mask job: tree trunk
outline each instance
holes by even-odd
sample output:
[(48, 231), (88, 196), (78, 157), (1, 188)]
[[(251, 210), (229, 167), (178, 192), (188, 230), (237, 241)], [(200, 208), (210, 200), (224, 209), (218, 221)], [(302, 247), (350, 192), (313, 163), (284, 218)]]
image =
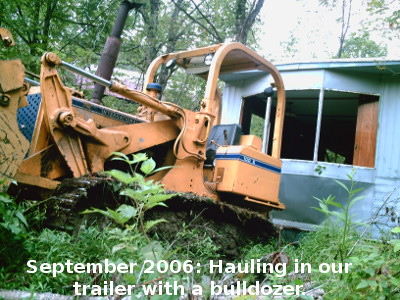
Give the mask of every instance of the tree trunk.
[(236, 0), (236, 14), (235, 18), (236, 20), (235, 24), (236, 30), (236, 35), (235, 40), (244, 44), (247, 44), (248, 35), (264, 3), (264, 0), (253, 0), (253, 1), (246, 16), (246, 0)]
[(350, 22), (352, 5), (352, 0), (348, 0), (348, 8), (346, 11), (347, 4), (347, 0), (342, 0), (342, 4), (341, 29), (341, 34), (339, 40), (339, 47), (338, 52), (336, 58), (341, 58), (343, 53), (343, 49), (344, 43), (346, 39), (347, 33), (350, 26)]

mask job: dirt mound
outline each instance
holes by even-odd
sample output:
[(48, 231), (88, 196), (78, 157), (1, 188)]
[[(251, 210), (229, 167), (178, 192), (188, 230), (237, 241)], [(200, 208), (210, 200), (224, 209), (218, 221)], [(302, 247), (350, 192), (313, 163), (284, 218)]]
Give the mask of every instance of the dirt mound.
[[(161, 223), (155, 226), (150, 233), (169, 243), (190, 243), (187, 238), (177, 239), (178, 234), (188, 228), (196, 228), (202, 235), (196, 238), (209, 238), (219, 249), (220, 254), (224, 255), (228, 258), (233, 257), (238, 257), (243, 247), (251, 241), (257, 241), (261, 239), (268, 239), (275, 235), (275, 230), (268, 220), (265, 214), (261, 214), (254, 211), (224, 202), (216, 202), (210, 199), (189, 193), (185, 193), (166, 201), (167, 207), (159, 206), (147, 212), (145, 216), (146, 220), (164, 219), (168, 222)], [(61, 228), (65, 230), (72, 230), (79, 225), (83, 217), (80, 213), (86, 209), (94, 207), (103, 209), (107, 207), (114, 208), (123, 203), (127, 203), (127, 199), (121, 197), (115, 189), (118, 184), (108, 177), (99, 175), (64, 180), (47, 203), (47, 209), (48, 225), (52, 227)]]
[[(151, 219), (164, 219), (168, 222), (160, 223), (154, 228), (152, 232), (162, 239), (168, 241), (172, 241), (176, 240), (177, 234), (187, 228), (198, 228), (202, 238), (209, 237), (219, 249), (219, 253), (229, 258), (239, 256), (243, 247), (251, 241), (267, 240), (276, 235), (275, 229), (265, 216), (252, 211), (222, 202), (218, 202), (191, 194), (182, 194), (178, 196), (167, 201), (168, 207), (159, 207), (151, 211), (147, 212), (146, 218)], [(183, 243), (189, 242), (184, 240)]]

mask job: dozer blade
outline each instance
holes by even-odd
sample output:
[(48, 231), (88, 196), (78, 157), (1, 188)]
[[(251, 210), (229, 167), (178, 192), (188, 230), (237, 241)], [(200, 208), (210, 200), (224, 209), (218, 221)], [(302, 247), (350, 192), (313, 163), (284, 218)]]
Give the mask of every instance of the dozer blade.
[(27, 105), (26, 96), (28, 88), (24, 83), (24, 67), (20, 60), (0, 61), (0, 183), (8, 186), (14, 177), (20, 165), (26, 154), (29, 147), (29, 142), (20, 131), (17, 121), (17, 114), (18, 108)]

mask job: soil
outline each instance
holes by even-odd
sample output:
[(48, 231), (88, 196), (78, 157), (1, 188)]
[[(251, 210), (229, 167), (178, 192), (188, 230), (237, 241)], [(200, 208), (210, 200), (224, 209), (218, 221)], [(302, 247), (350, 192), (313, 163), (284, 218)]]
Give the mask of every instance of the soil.
[(163, 218), (168, 221), (158, 224), (153, 231), (160, 238), (170, 242), (175, 240), (184, 244), (188, 242), (184, 240), (176, 240), (177, 234), (186, 228), (199, 228), (203, 238), (208, 236), (219, 249), (220, 254), (228, 258), (240, 257), (241, 251), (245, 245), (252, 241), (268, 240), (276, 234), (275, 228), (271, 224), (265, 216), (249, 210), (221, 202), (218, 203), (210, 199), (205, 198), (192, 194), (182, 194), (177, 197), (171, 199), (167, 201), (168, 208), (160, 207), (147, 213), (147, 218), (152, 219), (159, 219)]
[[(197, 228), (202, 235), (196, 238), (210, 238), (219, 249), (220, 254), (228, 258), (240, 257), (241, 251), (245, 245), (252, 241), (268, 240), (276, 234), (275, 229), (268, 220), (265, 214), (261, 214), (246, 208), (242, 208), (225, 202), (216, 202), (210, 199), (189, 193), (185, 193), (166, 201), (167, 207), (159, 206), (146, 212), (145, 218), (149, 220), (156, 219), (164, 219), (168, 222), (158, 224), (150, 231), (149, 235), (155, 235), (160, 239), (170, 243), (175, 243), (175, 246), (184, 246), (191, 242), (186, 239), (177, 239), (177, 234), (189, 228)], [(49, 226), (68, 230), (72, 230), (80, 225), (83, 217), (79, 212), (92, 207), (104, 209), (107, 207), (114, 208), (127, 201), (118, 195), (116, 188), (118, 183), (105, 176), (97, 175), (95, 176), (86, 176), (75, 179), (66, 179), (62, 182), (46, 205)]]

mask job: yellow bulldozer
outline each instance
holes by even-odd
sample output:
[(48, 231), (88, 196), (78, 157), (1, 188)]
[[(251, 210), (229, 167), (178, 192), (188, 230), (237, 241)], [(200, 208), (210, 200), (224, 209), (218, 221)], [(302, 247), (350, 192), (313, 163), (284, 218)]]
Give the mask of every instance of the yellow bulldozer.
[[(161, 182), (167, 190), (209, 198), (218, 203), (234, 201), (235, 205), (249, 208), (254, 211), (263, 213), (273, 209), (284, 209), (284, 205), (278, 200), (281, 166), (280, 156), (285, 105), (284, 85), (278, 70), (271, 63), (242, 44), (230, 42), (197, 49), (161, 55), (150, 64), (145, 75), (143, 91), (133, 90), (122, 84), (96, 76), (63, 61), (53, 53), (45, 53), (41, 60), (40, 87), (30, 87), (25, 81), (24, 67), (20, 60), (0, 60), (0, 177), (2, 182), (16, 181), (20, 185), (38, 187), (52, 191), (66, 178), (78, 178), (103, 171), (113, 152), (119, 152), (127, 155), (152, 150), (153, 157), (159, 165), (173, 166), (157, 173), (151, 178)], [(266, 72), (272, 76), (273, 82), (270, 89), (276, 91), (277, 99), (273, 130), (271, 155), (266, 154), (261, 137), (249, 134), (242, 134), (242, 126), (238, 124), (221, 124), (223, 96), (218, 83), (224, 80), (224, 75), (237, 76), (255, 70)], [(205, 92), (198, 111), (192, 111), (176, 105), (173, 100), (160, 97), (163, 88), (156, 82), (156, 73), (162, 65), (172, 63), (180, 68), (205, 80), (206, 84)], [(58, 68), (64, 68), (87, 78), (108, 88), (112, 92), (141, 105), (136, 115), (120, 112), (78, 97), (68, 88), (64, 86), (58, 73)], [(13, 45), (12, 35), (5, 29), (1, 29), (0, 36), (5, 46)], [(25, 100), (28, 94), (29, 103)]]

